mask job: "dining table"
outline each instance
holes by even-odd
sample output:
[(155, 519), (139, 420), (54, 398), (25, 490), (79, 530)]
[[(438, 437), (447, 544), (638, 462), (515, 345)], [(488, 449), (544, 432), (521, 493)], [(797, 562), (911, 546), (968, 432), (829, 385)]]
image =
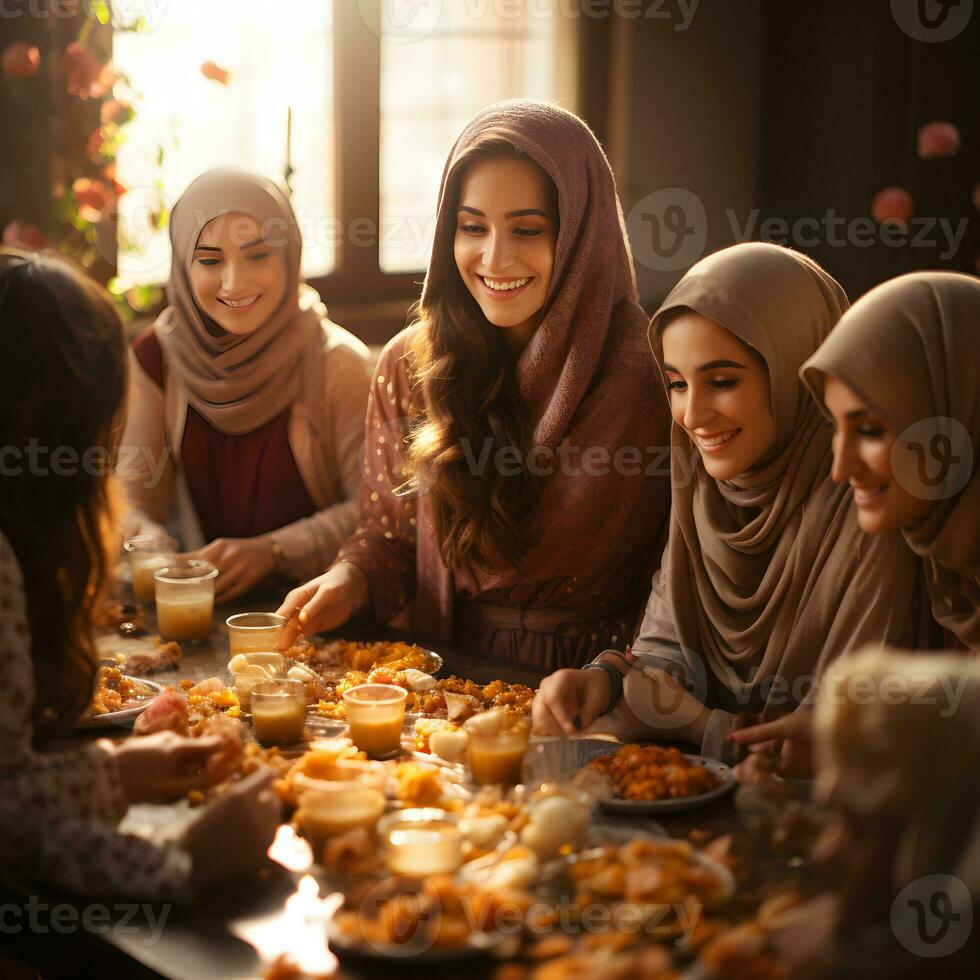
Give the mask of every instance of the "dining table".
[[(289, 929), (296, 929), (298, 881), (305, 876), (270, 859), (264, 870), (245, 878), (222, 882), (199, 890), (190, 901), (181, 904), (96, 900), (94, 906), (109, 909), (108, 922), (99, 919), (99, 926), (26, 931), (8, 937), (28, 962), (38, 964), (43, 976), (126, 977), (163, 977), (175, 980), (237, 980), (267, 977), (272, 954)], [(736, 793), (729, 793), (714, 802), (692, 811), (628, 817), (593, 814), (593, 832), (601, 835), (605, 825), (622, 840), (624, 835), (649, 833), (705, 841), (739, 833), (744, 828)], [(537, 687), (542, 674), (527, 667), (464, 653), (448, 645), (424, 642), (406, 630), (362, 624), (350, 624), (324, 638), (341, 637), (353, 641), (417, 641), (443, 658), (440, 676), (456, 675), (484, 684), (496, 679)], [(230, 685), (227, 618), (241, 612), (273, 611), (278, 603), (273, 594), (253, 593), (244, 599), (215, 608), (207, 641), (182, 644), (183, 660), (164, 678), (167, 684), (217, 677)], [(81, 923), (94, 902), (25, 881), (0, 883), (0, 909), (6, 901), (24, 907), (26, 902), (61, 910), (62, 921)], [(400, 974), (425, 973), (427, 966), (406, 960), (348, 960), (343, 957), (331, 969), (337, 978), (390, 974), (393, 965)], [(120, 739), (134, 737), (128, 728), (84, 730), (65, 738), (60, 748), (77, 747), (99, 736)], [(437, 974), (442, 977), (491, 975), (492, 963), (441, 963)], [(799, 874), (798, 862), (783, 860), (772, 863), (766, 874), (770, 880), (787, 881)], [(151, 643), (157, 626), (152, 607), (143, 611), (143, 628)], [(319, 882), (320, 904), (332, 885), (324, 879)], [(101, 642), (112, 646), (114, 635), (107, 631)], [(312, 908), (320, 907), (307, 895)]]

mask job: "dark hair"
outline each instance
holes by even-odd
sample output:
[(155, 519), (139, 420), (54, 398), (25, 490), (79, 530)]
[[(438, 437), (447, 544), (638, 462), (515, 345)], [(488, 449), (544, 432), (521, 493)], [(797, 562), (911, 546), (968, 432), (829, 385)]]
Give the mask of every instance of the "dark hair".
[[(518, 564), (533, 534), (528, 525), (539, 495), (539, 479), (524, 466), (519, 475), (505, 475), (492, 465), (476, 473), (466, 459), (465, 444), (477, 455), (488, 439), (496, 448), (515, 447), (525, 459), (534, 433), (516, 383), (513, 354), (509, 352), (501, 330), (490, 324), (460, 276), (453, 253), (452, 235), (445, 242), (446, 254), (432, 258), (452, 267), (445, 287), (419, 314), (424, 328), (412, 350), (413, 393), (420, 415), (410, 434), (408, 460), (414, 483), (424, 485), (442, 558), (451, 569), (469, 566), (492, 568)], [(455, 217), (462, 180), (476, 161), (505, 158), (531, 160), (504, 139), (491, 139), (466, 152), (445, 193), (451, 204), (446, 213)], [(549, 208), (556, 230), (559, 222), (558, 193), (553, 181), (541, 170), (549, 195)]]
[[(110, 471), (119, 435), (112, 427), (126, 392), (126, 346), (120, 318), (104, 290), (63, 260), (47, 256), (7, 255), (0, 256), (0, 446), (22, 452), (36, 446), (38, 452), (58, 449), (66, 462), (54, 476), (51, 465), (20, 465), (0, 475), (0, 530), (10, 541), (24, 576), (35, 678), (34, 729), (39, 740), (70, 725), (90, 703), (96, 663), (92, 619), (102, 602), (109, 574), (114, 507)], [(92, 465), (93, 452), (102, 454), (101, 466)]]

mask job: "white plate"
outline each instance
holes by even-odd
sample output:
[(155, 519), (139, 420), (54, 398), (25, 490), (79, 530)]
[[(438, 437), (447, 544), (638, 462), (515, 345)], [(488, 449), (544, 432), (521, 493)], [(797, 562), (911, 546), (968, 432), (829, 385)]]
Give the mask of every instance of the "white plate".
[[(566, 739), (536, 738), (531, 738), (531, 775), (546, 781), (567, 779), (576, 771), (598, 756), (611, 754), (626, 744), (604, 737), (577, 737)], [(685, 753), (685, 758), (705, 768), (721, 780), (720, 784), (709, 792), (692, 796), (659, 800), (633, 800), (613, 799), (599, 802), (603, 812), (618, 815), (654, 815), (690, 810), (708, 804), (731, 791), (736, 786), (736, 779), (730, 767), (720, 761)]]
[(151, 689), (153, 693), (139, 700), (139, 702), (121, 710), (98, 715), (86, 715), (77, 721), (74, 727), (78, 729), (95, 729), (116, 727), (131, 728), (137, 717), (152, 703), (156, 696), (164, 690), (162, 685), (141, 677), (129, 677), (123, 674), (131, 681)]
[(599, 802), (601, 807), (606, 813), (630, 815), (652, 815), (691, 810), (707, 804), (725, 795), (735, 787), (736, 779), (730, 767), (720, 761), (685, 753), (684, 757), (691, 762), (706, 769), (720, 780), (719, 786), (709, 792), (690, 796), (657, 800), (636, 800), (612, 799)]

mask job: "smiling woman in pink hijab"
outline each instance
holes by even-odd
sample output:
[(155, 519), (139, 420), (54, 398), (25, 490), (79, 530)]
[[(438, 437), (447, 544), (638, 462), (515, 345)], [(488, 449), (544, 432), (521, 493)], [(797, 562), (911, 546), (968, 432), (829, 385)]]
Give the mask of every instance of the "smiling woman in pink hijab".
[(563, 109), (537, 102), (515, 101), (490, 106), (468, 124), (452, 149), (443, 176), (433, 250), (416, 324), (400, 334), (382, 352), (371, 393), (363, 475), (367, 484), (358, 532), (344, 545), (338, 564), (285, 599), (281, 612), (299, 610), (304, 630), (332, 628), (361, 612), (387, 623), (414, 597), (414, 625), (421, 635), (543, 671), (582, 663), (596, 652), (630, 637), (643, 607), (649, 574), (659, 561), (669, 504), (669, 487), (659, 448), (667, 445), (667, 406), (648, 344), (613, 176), (602, 150), (583, 122)]
[(300, 581), (331, 560), (355, 526), (360, 479), (358, 460), (370, 374), (367, 348), (329, 318), (315, 291), (300, 282), (301, 234), (289, 201), (279, 186), (264, 177), (232, 169), (218, 169), (195, 179), (174, 206), (169, 225), (173, 254), (167, 309), (133, 344), (126, 432), (122, 443), (120, 475), (128, 502), (143, 532), (174, 521), (185, 546), (218, 567), (218, 599), (231, 600), (276, 571)]

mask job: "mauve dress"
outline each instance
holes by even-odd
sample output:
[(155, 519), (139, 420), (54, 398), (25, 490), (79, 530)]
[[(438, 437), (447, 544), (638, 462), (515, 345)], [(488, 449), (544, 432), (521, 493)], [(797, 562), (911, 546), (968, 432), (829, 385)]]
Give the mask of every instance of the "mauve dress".
[[(374, 619), (381, 624), (391, 621), (414, 597), (413, 624), (420, 637), (450, 643), (464, 652), (516, 663), (543, 673), (584, 664), (604, 649), (620, 647), (633, 639), (644, 608), (653, 570), (658, 568), (669, 507), (669, 479), (663, 472), (647, 477), (650, 493), (634, 511), (630, 540), (603, 540), (603, 513), (594, 512), (582, 524), (581, 562), (574, 567), (549, 568), (547, 558), (516, 573), (512, 569), (498, 574), (449, 573), (450, 596), (440, 595), (448, 579), (426, 514), (425, 497), (398, 492), (405, 482), (400, 446), (407, 432), (411, 408), (409, 370), (406, 351), (416, 326), (408, 328), (390, 342), (381, 354), (369, 397), (363, 470), (364, 482), (359, 529), (343, 546), (337, 558), (357, 565), (368, 579)], [(644, 360), (624, 372), (619, 397), (628, 391), (636, 421), (634, 446), (653, 445), (664, 433), (664, 406)], [(539, 519), (545, 527), (563, 504), (543, 491)], [(592, 407), (586, 398), (582, 411)]]

